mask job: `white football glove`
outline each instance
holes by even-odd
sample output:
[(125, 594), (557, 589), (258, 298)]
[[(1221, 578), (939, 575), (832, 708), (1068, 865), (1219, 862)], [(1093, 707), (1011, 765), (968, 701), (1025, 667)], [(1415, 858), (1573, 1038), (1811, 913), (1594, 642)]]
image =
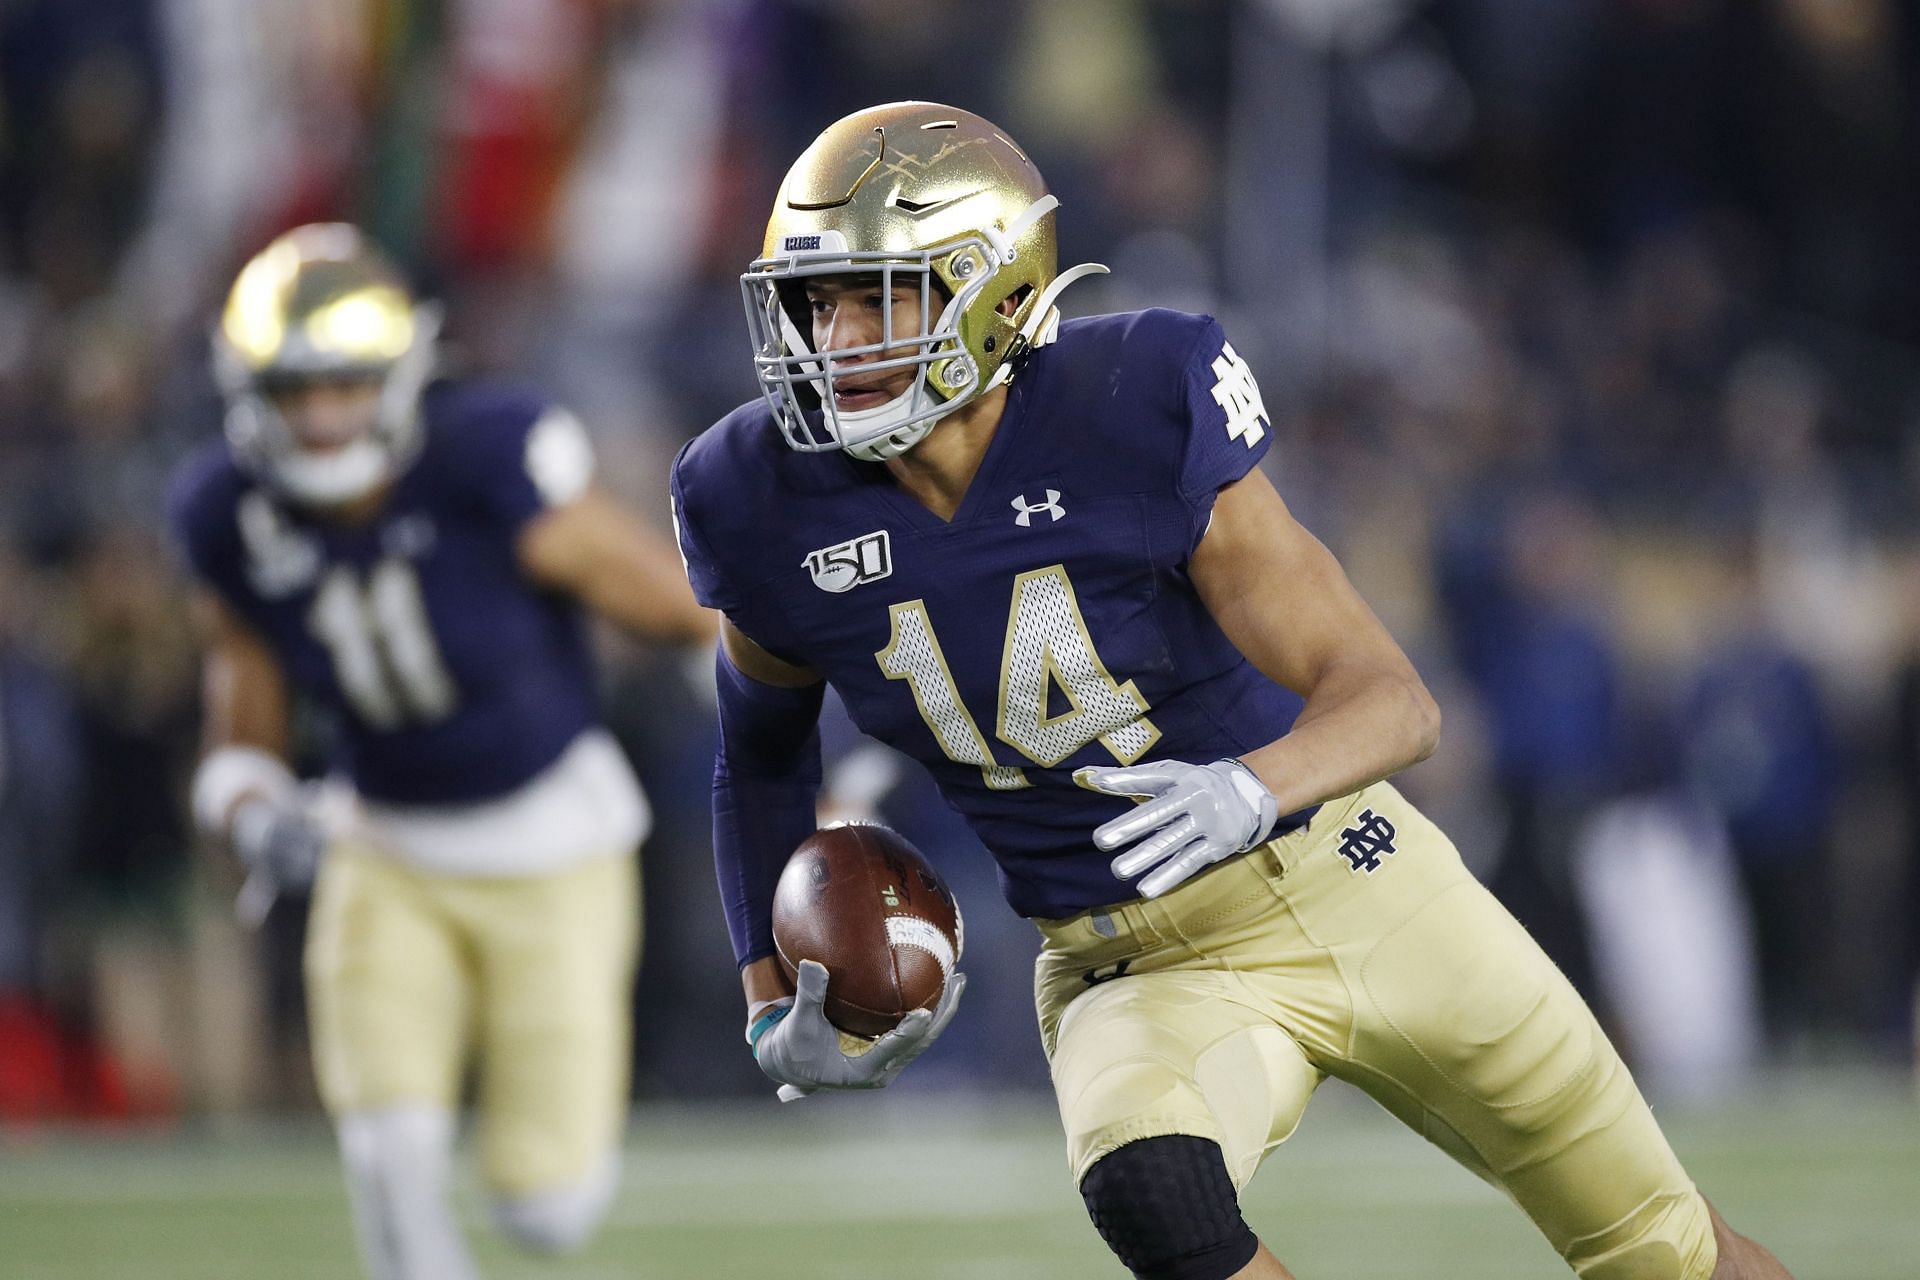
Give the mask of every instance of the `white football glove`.
[(1136, 886), (1142, 897), (1158, 897), (1206, 867), (1264, 842), (1278, 818), (1277, 800), (1253, 772), (1238, 760), (1224, 759), (1203, 766), (1172, 760), (1127, 767), (1087, 767), (1076, 771), (1076, 781), (1112, 795), (1147, 798), (1147, 802), (1095, 829), (1094, 844), (1109, 853), (1138, 840), (1112, 860), (1111, 871), (1118, 879), (1129, 880), (1153, 868)]
[(776, 1094), (783, 1103), (806, 1097), (818, 1089), (877, 1089), (887, 1086), (939, 1036), (953, 1017), (966, 984), (965, 975), (953, 973), (936, 1008), (910, 1011), (897, 1027), (877, 1038), (867, 1052), (852, 1057), (842, 1050), (840, 1033), (823, 1014), (829, 973), (815, 961), (802, 961), (798, 967), (795, 997), (775, 1002), (757, 1017), (747, 1031), (748, 1042), (762, 1071), (781, 1086)]
[(302, 890), (312, 883), (326, 843), (325, 830), (307, 802), (297, 793), (273, 801), (253, 795), (236, 804), (229, 826), (232, 849), (251, 874), (264, 878), (276, 891)]

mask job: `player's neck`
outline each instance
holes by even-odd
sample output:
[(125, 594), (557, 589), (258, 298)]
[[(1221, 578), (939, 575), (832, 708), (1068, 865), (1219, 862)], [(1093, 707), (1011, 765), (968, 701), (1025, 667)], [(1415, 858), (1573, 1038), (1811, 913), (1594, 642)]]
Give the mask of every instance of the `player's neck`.
[(368, 493), (344, 503), (315, 508), (315, 516), (325, 523), (348, 527), (363, 525), (373, 521), (382, 513), (393, 490), (393, 482), (387, 481)]
[(940, 421), (925, 439), (906, 452), (884, 463), (900, 487), (944, 521), (953, 519), (1001, 422), (1007, 399), (1007, 388), (1002, 385)]

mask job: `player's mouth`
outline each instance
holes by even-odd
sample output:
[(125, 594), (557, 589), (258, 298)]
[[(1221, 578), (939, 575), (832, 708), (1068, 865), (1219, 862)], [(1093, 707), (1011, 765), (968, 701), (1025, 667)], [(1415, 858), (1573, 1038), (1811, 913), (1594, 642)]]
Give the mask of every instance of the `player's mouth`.
[(372, 423), (342, 427), (329, 426), (320, 428), (303, 425), (296, 426), (293, 433), (295, 447), (302, 453), (314, 456), (333, 454), (372, 434)]
[(842, 412), (856, 412), (881, 406), (895, 398), (904, 388), (899, 379), (885, 381), (844, 379), (835, 379), (833, 386), (835, 407)]

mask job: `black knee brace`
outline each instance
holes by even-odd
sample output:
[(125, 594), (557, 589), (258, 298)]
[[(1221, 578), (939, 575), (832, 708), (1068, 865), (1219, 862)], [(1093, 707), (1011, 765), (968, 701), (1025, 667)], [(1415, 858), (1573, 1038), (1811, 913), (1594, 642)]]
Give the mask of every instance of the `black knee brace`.
[(1094, 1224), (1114, 1253), (1138, 1280), (1225, 1280), (1246, 1266), (1255, 1255), (1259, 1243), (1242, 1218), (1220, 1147), (1214, 1142), (1192, 1136), (1176, 1135), (1139, 1140), (1123, 1146), (1098, 1161), (1082, 1180), (1080, 1190)]

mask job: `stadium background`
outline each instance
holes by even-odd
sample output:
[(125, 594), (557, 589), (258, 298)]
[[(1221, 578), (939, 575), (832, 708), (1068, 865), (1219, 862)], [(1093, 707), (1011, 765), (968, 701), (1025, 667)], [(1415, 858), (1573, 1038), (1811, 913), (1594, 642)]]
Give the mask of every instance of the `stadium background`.
[[(829, 120), (870, 102), (920, 96), (982, 111), (1023, 142), (1062, 197), (1062, 262), (1106, 261), (1115, 275), (1075, 287), (1070, 311), (1166, 305), (1215, 313), (1258, 373), (1279, 439), (1269, 471), (1411, 651), (1447, 715), (1442, 751), (1406, 781), (1599, 1008), (1725, 1209), (1771, 1204), (1818, 1275), (1892, 1276), (1920, 1250), (1920, 1122), (1910, 1098), (1920, 903), (1920, 19), (1893, 0), (0, 0), (0, 1216), (0, 1272), (106, 1276), (244, 1218), (263, 1251), (291, 1238), (346, 1266), (344, 1211), (313, 1116), (298, 1004), (299, 903), (283, 904), (257, 938), (231, 922), (232, 872), (189, 847), (182, 798), (196, 743), (196, 667), (184, 585), (158, 526), (168, 466), (220, 424), (205, 360), (208, 318), (237, 266), (279, 229), (318, 217), (360, 220), (448, 307), (458, 365), (548, 384), (592, 424), (611, 485), (664, 526), (664, 466), (679, 443), (752, 393), (737, 287), (784, 164)], [(942, 862), (968, 910), (972, 990), (958, 1025), (888, 1098), (775, 1110), (739, 1041), (740, 1005), (707, 859), (705, 801), (712, 728), (700, 663), (608, 642), (608, 707), (660, 814), (648, 854), (634, 1204), (578, 1274), (621, 1274), (624, 1256), (710, 1258), (733, 1237), (684, 1179), (803, 1206), (772, 1217), (906, 1242), (910, 1224), (1001, 1225), (999, 1253), (956, 1275), (1013, 1275), (1061, 1241), (1032, 1274), (1104, 1273), (1058, 1162), (1029, 1001), (1033, 932), (1001, 907), (986, 857), (916, 777), (902, 777), (880, 808)], [(1350, 1102), (1331, 1102), (1257, 1192), (1342, 1273), (1368, 1248), (1369, 1274), (1398, 1274), (1358, 1202), (1422, 1206), (1480, 1275), (1545, 1274), (1539, 1247), (1460, 1175)], [(897, 1217), (841, 1216), (824, 1189), (851, 1167), (893, 1180)], [(839, 727), (837, 803), (859, 808), (894, 768)], [(278, 1237), (229, 1203), (239, 1188), (310, 1213)]]

